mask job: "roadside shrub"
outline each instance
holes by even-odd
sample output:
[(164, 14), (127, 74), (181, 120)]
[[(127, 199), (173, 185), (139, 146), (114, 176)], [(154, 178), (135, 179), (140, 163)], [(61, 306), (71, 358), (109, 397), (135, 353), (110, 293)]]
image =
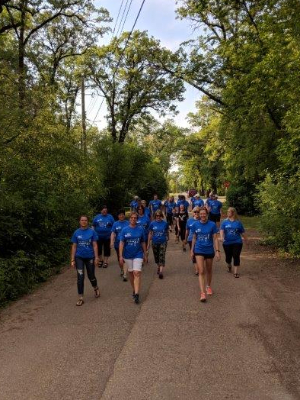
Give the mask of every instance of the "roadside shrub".
[(261, 213), (261, 225), (263, 230), (268, 236), (268, 240), (278, 248), (295, 256), (300, 257), (300, 229), (299, 225), (300, 211), (300, 182), (297, 176), (288, 179), (283, 176), (274, 176), (268, 175), (264, 181), (259, 187), (258, 202)]
[(247, 215), (251, 216), (257, 214), (258, 211), (256, 206), (255, 201), (256, 190), (250, 185), (245, 183), (236, 185), (233, 184), (228, 188), (226, 196), (226, 202), (227, 206), (235, 207), (239, 215)]

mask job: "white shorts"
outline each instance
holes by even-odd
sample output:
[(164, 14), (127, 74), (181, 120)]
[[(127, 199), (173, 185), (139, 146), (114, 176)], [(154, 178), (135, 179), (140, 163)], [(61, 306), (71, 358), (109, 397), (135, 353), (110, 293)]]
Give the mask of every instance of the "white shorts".
[(137, 258), (133, 259), (124, 259), (124, 260), (128, 267), (128, 271), (130, 272), (135, 271), (140, 271), (142, 270), (142, 266), (143, 260), (142, 258)]

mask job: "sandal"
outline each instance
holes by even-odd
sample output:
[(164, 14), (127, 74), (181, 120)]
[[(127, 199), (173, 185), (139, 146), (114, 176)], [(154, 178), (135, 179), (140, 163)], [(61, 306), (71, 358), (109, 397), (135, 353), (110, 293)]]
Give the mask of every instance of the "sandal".
[(100, 296), (100, 291), (98, 287), (96, 287), (95, 289), (94, 287), (95, 297), (95, 298), (99, 298)]
[(103, 266), (103, 261), (101, 260), (98, 265), (99, 268), (102, 268)]
[(239, 278), (239, 274), (237, 273), (235, 273), (234, 276), (234, 278)]
[(103, 266), (103, 268), (107, 268), (108, 267), (108, 263), (104, 263)]
[(85, 303), (84, 302), (83, 298), (81, 298), (77, 301), (76, 306), (81, 306)]

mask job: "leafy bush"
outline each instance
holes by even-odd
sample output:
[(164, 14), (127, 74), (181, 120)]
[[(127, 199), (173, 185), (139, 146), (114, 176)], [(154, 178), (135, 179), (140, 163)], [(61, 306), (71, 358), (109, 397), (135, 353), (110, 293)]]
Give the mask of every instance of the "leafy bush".
[(284, 176), (278, 175), (274, 176), (268, 175), (262, 184), (259, 186), (258, 201), (261, 213), (261, 227), (268, 236), (268, 240), (278, 248), (295, 256), (300, 256), (300, 230), (299, 226), (300, 212), (300, 183), (298, 175), (288, 179)]
[(255, 203), (255, 199), (256, 191), (251, 185), (243, 183), (239, 183), (238, 185), (232, 184), (228, 189), (226, 196), (226, 202), (228, 206), (235, 207), (238, 213), (242, 215), (255, 215), (258, 211)]

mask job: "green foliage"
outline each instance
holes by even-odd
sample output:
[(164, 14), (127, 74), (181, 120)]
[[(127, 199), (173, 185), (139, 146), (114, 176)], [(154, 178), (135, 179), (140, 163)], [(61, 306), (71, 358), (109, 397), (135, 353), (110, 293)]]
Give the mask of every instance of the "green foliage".
[(263, 183), (261, 183), (258, 198), (259, 205), (261, 213), (261, 223), (263, 230), (268, 234), (268, 241), (272, 243), (282, 250), (296, 256), (300, 256), (300, 243), (299, 239), (300, 235), (299, 223), (300, 213), (300, 186), (299, 175), (289, 179), (281, 175), (272, 176), (268, 175)]
[(253, 187), (251, 188), (244, 183), (245, 182), (240, 182), (238, 186), (235, 183), (231, 184), (227, 191), (226, 196), (226, 201), (227, 205), (231, 207), (235, 207), (238, 213), (242, 215), (254, 215), (258, 211), (255, 203), (255, 199), (256, 191)]
[(102, 177), (102, 184), (105, 189), (98, 198), (94, 198), (94, 205), (97, 210), (103, 204), (107, 204), (111, 212), (115, 213), (120, 207), (127, 207), (135, 194), (142, 198), (148, 200), (152, 198), (155, 192), (160, 196), (164, 196), (167, 191), (167, 185), (164, 172), (159, 163), (156, 162), (150, 154), (135, 143), (114, 143), (110, 136), (99, 140), (95, 147), (96, 168)]

